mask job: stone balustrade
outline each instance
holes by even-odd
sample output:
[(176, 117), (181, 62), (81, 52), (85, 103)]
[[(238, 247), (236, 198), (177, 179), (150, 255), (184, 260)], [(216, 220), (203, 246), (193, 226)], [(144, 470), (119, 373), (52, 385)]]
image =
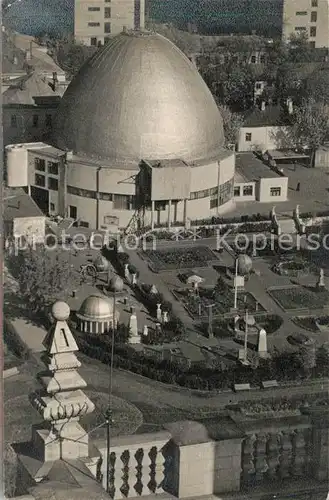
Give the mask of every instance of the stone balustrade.
[[(169, 432), (162, 432), (133, 436), (125, 436), (111, 439), (110, 448), (110, 456), (109, 465), (110, 469), (109, 480), (109, 490), (111, 497), (115, 499), (126, 498), (131, 498), (139, 496), (147, 496), (162, 493), (165, 476), (165, 465), (166, 459), (164, 453), (164, 449), (171, 437)], [(98, 475), (104, 489), (107, 490), (107, 449), (103, 447), (98, 449), (101, 455), (101, 463)]]

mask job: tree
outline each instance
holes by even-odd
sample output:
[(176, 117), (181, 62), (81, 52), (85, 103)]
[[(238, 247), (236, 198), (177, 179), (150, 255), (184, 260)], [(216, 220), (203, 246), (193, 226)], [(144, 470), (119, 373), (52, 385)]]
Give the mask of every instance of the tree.
[(232, 109), (236, 111), (244, 111), (250, 108), (253, 104), (254, 92), (255, 77), (249, 65), (247, 66), (239, 66), (233, 67), (231, 71), (228, 74), (228, 78), (222, 85), (222, 101)]
[(20, 295), (23, 302), (27, 304), (29, 311), (33, 314), (41, 312), (45, 313), (50, 305), (57, 300), (67, 300), (70, 294), (76, 287), (79, 281), (79, 275), (71, 266), (68, 251), (57, 249), (52, 250), (40, 245), (35, 248), (29, 247), (24, 250), (20, 250), (16, 256), (12, 255), (8, 257), (8, 266), (14, 276), (18, 282)]
[(231, 144), (236, 144), (238, 140), (239, 131), (243, 123), (243, 118), (241, 114), (236, 113), (232, 112), (228, 106), (224, 105), (219, 105), (219, 110), (221, 114), (223, 121), (224, 132), (225, 138), (225, 145), (226, 147)]
[(308, 377), (310, 376), (313, 369), (315, 368), (316, 364), (316, 353), (315, 346), (313, 345), (311, 346), (304, 346), (300, 347), (297, 356), (301, 366), (305, 373)]
[(328, 108), (322, 103), (318, 103), (313, 99), (304, 99), (301, 106), (296, 109), (292, 118), (292, 126), (287, 129), (286, 133), (288, 141), (294, 146), (299, 149), (308, 149), (311, 153), (311, 165), (313, 165), (316, 150), (325, 144), (329, 139), (329, 117)]
[(308, 36), (305, 32), (300, 34), (291, 34), (289, 42), (289, 61), (295, 63), (314, 62), (315, 53), (315, 49), (311, 47), (308, 38)]
[(329, 69), (328, 65), (325, 65), (315, 71), (305, 79), (304, 85), (306, 94), (309, 99), (313, 99), (318, 102), (329, 105)]

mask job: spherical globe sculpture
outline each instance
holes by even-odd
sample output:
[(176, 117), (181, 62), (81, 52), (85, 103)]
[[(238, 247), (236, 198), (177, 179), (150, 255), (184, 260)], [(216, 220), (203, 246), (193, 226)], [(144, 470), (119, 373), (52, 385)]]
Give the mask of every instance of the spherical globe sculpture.
[(70, 314), (70, 308), (68, 304), (66, 302), (62, 301), (58, 301), (53, 304), (52, 309), (52, 315), (56, 321), (65, 321), (69, 318)]
[(120, 277), (116, 276), (112, 278), (110, 282), (110, 289), (114, 292), (122, 292), (124, 287), (124, 285), (123, 281)]
[(108, 271), (109, 267), (109, 263), (107, 259), (101, 255), (97, 257), (98, 258), (94, 261), (94, 265), (97, 271), (100, 272), (105, 271), (103, 272)]
[(237, 259), (237, 267), (238, 273), (240, 276), (244, 276), (250, 273), (253, 265), (251, 257), (246, 254), (240, 254)]

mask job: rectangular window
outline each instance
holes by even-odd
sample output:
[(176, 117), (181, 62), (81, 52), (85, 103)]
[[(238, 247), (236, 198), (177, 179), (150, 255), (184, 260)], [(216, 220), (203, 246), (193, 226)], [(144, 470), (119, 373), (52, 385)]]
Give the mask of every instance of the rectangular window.
[(297, 11), (296, 14), (296, 16), (305, 16), (307, 15), (307, 11)]
[(48, 173), (54, 175), (58, 175), (58, 163), (56, 162), (52, 162), (48, 161), (47, 163), (47, 167)]
[(97, 38), (96, 37), (92, 37), (91, 40), (91, 42), (90, 42), (92, 46), (96, 46), (97, 44)]
[(44, 175), (36, 174), (35, 175), (35, 184), (36, 186), (45, 187), (45, 177)]
[(53, 212), (55, 211), (55, 204), (54, 203), (50, 203), (50, 211)]
[(245, 136), (245, 141), (247, 142), (251, 142), (252, 138), (252, 133), (246, 133)]
[(260, 58), (260, 64), (265, 64), (266, 62), (266, 56), (265, 55), (261, 55)]
[(118, 217), (114, 216), (112, 216), (106, 215), (108, 216), (104, 216), (104, 224), (107, 225), (117, 225), (119, 224), (119, 220)]
[(52, 178), (53, 177), (49, 177), (48, 180), (48, 189), (56, 191), (58, 191), (58, 179)]
[(262, 86), (262, 83), (260, 82), (256, 82), (255, 87), (256, 90), (261, 90)]
[(105, 24), (104, 22), (104, 32), (107, 33), (111, 33), (111, 24), (110, 22), (106, 22)]
[(315, 49), (316, 45), (316, 42), (314, 41), (310, 41), (309, 44), (312, 49)]
[(45, 121), (45, 126), (47, 127), (51, 127), (52, 125), (52, 115), (48, 114), (46, 114)]
[(73, 206), (69, 206), (69, 218), (76, 219), (77, 219), (77, 207)]
[(93, 12), (100, 11), (100, 7), (88, 7), (88, 11)]
[(243, 196), (252, 196), (253, 194), (253, 186), (251, 185), (245, 185), (247, 186), (243, 186)]
[(234, 195), (235, 197), (239, 197), (240, 195), (240, 186), (235, 186), (234, 189)]
[(105, 3), (110, 3), (112, 1), (110, 0), (105, 0)]
[(311, 14), (311, 22), (312, 22), (316, 23), (317, 21), (317, 11), (312, 11)]
[(251, 57), (251, 63), (254, 64), (256, 63), (256, 56), (254, 55), (252, 56)]
[(302, 27), (295, 27), (295, 31), (306, 31), (306, 27), (304, 26), (300, 26)]
[(314, 37), (312, 38), (316, 37), (316, 28), (317, 27), (314, 26), (310, 27), (310, 37)]
[(45, 172), (45, 159), (35, 158), (34, 162), (35, 166), (35, 170), (36, 170), (40, 171)]
[(166, 209), (166, 202), (156, 201), (155, 204), (155, 210), (160, 211), (165, 211)]
[(98, 22), (89, 22), (88, 25), (88, 27), (99, 27), (100, 25), (100, 23)]
[(270, 196), (281, 196), (281, 187), (273, 187), (271, 188), (270, 189)]
[(99, 193), (99, 197), (101, 200), (108, 201), (113, 201), (113, 197), (111, 193), (106, 193), (101, 192)]
[(11, 127), (13, 128), (17, 128), (17, 116), (15, 115), (11, 115)]
[(38, 126), (39, 120), (39, 116), (37, 115), (33, 115), (32, 124), (34, 128), (37, 128)]
[(114, 194), (113, 197), (113, 208), (119, 210), (131, 210), (135, 207), (133, 207), (134, 201), (134, 197), (130, 195), (126, 195)]
[(318, 0), (311, 0), (311, 6), (314, 7), (318, 7)]
[(89, 228), (89, 223), (84, 221), (79, 221), (79, 227), (82, 227)]
[(78, 188), (71, 186), (68, 185), (67, 188), (67, 192), (70, 194), (87, 198), (96, 199), (96, 192), (94, 191)]
[(217, 198), (215, 199), (211, 199), (210, 202), (210, 209), (216, 208), (218, 205), (218, 200)]
[(104, 17), (108, 19), (111, 18), (111, 7), (105, 7), (104, 12)]

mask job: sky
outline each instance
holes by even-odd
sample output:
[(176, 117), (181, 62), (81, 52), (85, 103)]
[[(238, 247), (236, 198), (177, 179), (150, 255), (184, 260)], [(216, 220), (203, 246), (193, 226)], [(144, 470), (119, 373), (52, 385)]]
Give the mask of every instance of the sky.
[[(197, 21), (202, 32), (216, 33), (220, 25), (224, 31), (242, 31), (248, 26), (258, 31), (263, 28), (267, 30), (273, 26), (279, 27), (281, 18), (282, 0), (149, 0), (149, 6), (150, 16), (158, 22), (173, 22), (179, 27), (184, 28), (188, 22)], [(4, 11), (4, 21), (17, 31), (28, 34), (35, 35), (45, 32), (51, 35), (56, 34), (67, 34), (73, 31), (74, 0), (4, 0), (4, 4), (10, 2), (14, 4)]]

